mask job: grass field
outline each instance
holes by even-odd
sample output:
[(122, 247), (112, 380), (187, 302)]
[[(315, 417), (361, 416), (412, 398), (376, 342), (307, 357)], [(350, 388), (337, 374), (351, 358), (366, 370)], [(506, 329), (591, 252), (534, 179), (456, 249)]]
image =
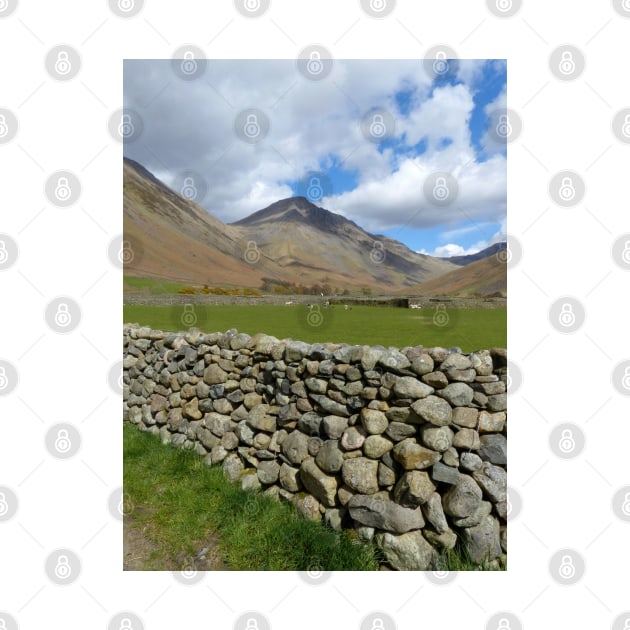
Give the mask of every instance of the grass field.
[(507, 347), (507, 321), (505, 308), (489, 309), (413, 309), (369, 306), (354, 306), (347, 310), (340, 306), (326, 308), (320, 307), (310, 310), (304, 305), (281, 306), (271, 305), (241, 306), (224, 305), (218, 306), (153, 306), (125, 305), (123, 312), (124, 322), (136, 322), (166, 331), (180, 331), (195, 326), (206, 332), (226, 331), (231, 328), (251, 334), (262, 332), (281, 338), (299, 339), (308, 342), (336, 342), (403, 347), (422, 345), (426, 347), (439, 346), (449, 347), (458, 346), (466, 352), (493, 347)]

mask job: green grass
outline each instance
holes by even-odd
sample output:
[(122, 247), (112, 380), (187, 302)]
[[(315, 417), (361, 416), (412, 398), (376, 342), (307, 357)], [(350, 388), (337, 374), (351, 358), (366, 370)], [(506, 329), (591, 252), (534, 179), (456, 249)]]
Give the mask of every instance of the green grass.
[(179, 289), (190, 285), (188, 283), (148, 278), (129, 276), (124, 276), (124, 290), (127, 291), (152, 294), (160, 295), (165, 294), (177, 293)]
[(283, 306), (270, 305), (238, 306), (229, 305), (188, 307), (189, 320), (185, 318), (184, 306), (167, 306), (125, 305), (123, 311), (124, 322), (136, 322), (166, 331), (176, 331), (189, 328), (184, 323), (194, 318), (193, 324), (206, 332), (224, 331), (233, 328), (251, 334), (262, 332), (281, 338), (299, 339), (308, 342), (339, 342), (400, 347), (422, 345), (426, 347), (439, 346), (449, 347), (458, 346), (466, 352), (493, 347), (507, 347), (507, 320), (505, 308), (487, 309), (446, 309), (446, 325), (437, 325), (445, 321), (444, 315), (436, 316), (436, 310), (429, 308), (415, 310), (402, 308), (367, 306), (354, 306), (347, 311), (341, 306), (319, 310), (319, 316), (301, 305)]
[(158, 437), (138, 431), (135, 426), (127, 424), (123, 428), (124, 450), (124, 492), (131, 511), (129, 518), (151, 538), (157, 550), (153, 552), (148, 568), (167, 570), (184, 570), (180, 558), (192, 558), (209, 539), (218, 538), (222, 559), (230, 570), (378, 570), (379, 562), (371, 545), (352, 538), (346, 532), (339, 534), (321, 524), (307, 521), (290, 506), (259, 494), (241, 491), (240, 487), (225, 480), (220, 467), (208, 467), (196, 453), (162, 445)]

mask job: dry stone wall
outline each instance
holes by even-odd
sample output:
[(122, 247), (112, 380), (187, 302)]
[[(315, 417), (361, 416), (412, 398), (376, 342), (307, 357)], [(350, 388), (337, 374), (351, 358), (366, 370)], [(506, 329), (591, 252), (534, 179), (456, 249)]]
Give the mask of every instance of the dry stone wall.
[(174, 334), (128, 324), (123, 329), (123, 420), (160, 436), (164, 443), (196, 451), (208, 464), (221, 465), (227, 478), (246, 489), (261, 492), (291, 503), (308, 519), (323, 520), (334, 529), (354, 528), (360, 538), (374, 540), (393, 570), (434, 570), (440, 550), (453, 548), (459, 538), (474, 562), (493, 561), (506, 552), (507, 474), (506, 350), (497, 348), (464, 354), (457, 349), (410, 347), (402, 349), (282, 340), (263, 334), (252, 336), (232, 330), (208, 335), (196, 330)]

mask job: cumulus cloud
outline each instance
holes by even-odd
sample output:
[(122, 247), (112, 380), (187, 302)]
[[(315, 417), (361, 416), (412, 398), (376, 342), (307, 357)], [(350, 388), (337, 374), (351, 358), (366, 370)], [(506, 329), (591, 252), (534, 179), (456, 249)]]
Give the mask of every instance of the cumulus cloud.
[[(145, 131), (137, 141), (125, 145), (125, 155), (139, 161), (170, 186), (183, 171), (191, 170), (203, 177), (209, 190), (202, 204), (225, 223), (237, 220), (281, 198), (292, 195), (291, 186), (311, 171), (320, 171), (335, 164), (354, 174), (357, 184), (352, 190), (330, 191), (320, 204), (349, 217), (370, 231), (384, 231), (404, 224), (419, 229), (443, 225), (445, 230), (466, 222), (497, 222), (505, 213), (506, 183), (505, 157), (498, 152), (485, 161), (478, 161), (471, 140), (469, 123), (474, 104), (474, 86), (481, 76), (483, 61), (461, 61), (458, 72), (463, 84), (435, 86), (419, 60), (336, 60), (331, 75), (322, 81), (310, 81), (298, 74), (294, 60), (253, 61), (210, 60), (203, 76), (192, 81), (181, 80), (172, 70), (170, 60), (127, 60), (124, 68), (124, 105), (142, 115)], [(395, 134), (389, 143), (380, 146), (365, 139), (361, 130), (361, 118), (375, 106), (389, 110), (396, 120)], [(423, 192), (424, 179), (436, 171), (446, 171), (458, 180), (459, 195), (453, 204), (445, 208), (430, 204)], [(253, 106), (269, 116), (269, 135), (257, 145), (241, 141), (233, 126), (238, 113)], [(397, 95), (406, 93), (409, 105), (402, 111)]]

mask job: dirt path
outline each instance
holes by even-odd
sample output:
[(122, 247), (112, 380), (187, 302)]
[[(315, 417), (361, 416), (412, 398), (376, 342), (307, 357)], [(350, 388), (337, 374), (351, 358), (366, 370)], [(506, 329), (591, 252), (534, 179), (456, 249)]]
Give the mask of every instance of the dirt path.
[(156, 544), (150, 535), (149, 528), (137, 519), (128, 515), (124, 517), (123, 530), (123, 570), (128, 571), (159, 570), (181, 571), (185, 570), (208, 571), (224, 571), (230, 569), (223, 560), (220, 548), (218, 535), (211, 535), (199, 545), (199, 549), (192, 558), (182, 552), (174, 559), (169, 556), (166, 551)]

